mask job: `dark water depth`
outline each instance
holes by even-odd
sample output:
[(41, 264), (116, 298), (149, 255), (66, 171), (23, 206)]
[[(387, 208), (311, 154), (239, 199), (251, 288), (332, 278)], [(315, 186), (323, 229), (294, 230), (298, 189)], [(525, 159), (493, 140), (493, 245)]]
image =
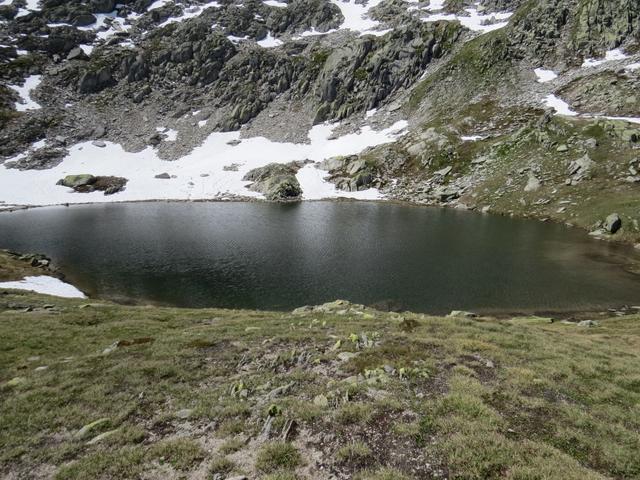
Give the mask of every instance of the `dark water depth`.
[(505, 311), (590, 309), (640, 303), (640, 278), (625, 272), (618, 263), (623, 255), (633, 255), (631, 249), (593, 240), (583, 232), (549, 224), (456, 211), (389, 204), (349, 202), (312, 202), (284, 205), (261, 203), (142, 203), (46, 208), (0, 214), (0, 247), (47, 254), (64, 270), (69, 281), (91, 295), (189, 307), (214, 306), (240, 308), (285, 309), (342, 298), (365, 304), (382, 304), (422, 312), (443, 313), (455, 309)]

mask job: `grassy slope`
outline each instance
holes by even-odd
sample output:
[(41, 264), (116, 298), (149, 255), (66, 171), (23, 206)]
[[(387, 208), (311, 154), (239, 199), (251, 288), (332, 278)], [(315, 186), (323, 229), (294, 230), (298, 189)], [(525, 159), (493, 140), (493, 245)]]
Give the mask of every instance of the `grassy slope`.
[[(511, 105), (510, 100), (517, 93), (526, 95), (527, 84), (522, 82), (519, 45), (511, 44), (511, 38), (518, 33), (520, 20), (527, 17), (538, 2), (523, 3), (511, 21), (509, 27), (477, 37), (465, 44), (435, 71), (415, 86), (406, 103), (405, 112), (421, 124), (423, 130), (433, 127), (446, 136), (481, 132), (492, 135), (488, 140), (473, 144), (452, 142), (443, 156), (432, 144), (428, 146), (426, 153), (434, 158), (427, 169), (405, 152), (400, 152), (413, 166), (398, 174), (413, 182), (449, 165), (453, 167), (453, 174), (463, 174), (469, 170), (471, 161), (481, 155), (494, 154), (495, 165), (487, 170), (482, 181), (476, 181), (461, 201), (471, 208), (489, 207), (496, 213), (541, 218), (570, 223), (588, 229), (612, 213), (620, 213), (625, 229), (612, 239), (627, 242), (640, 242), (640, 226), (638, 184), (629, 184), (623, 180), (632, 161), (638, 160), (638, 126), (624, 123), (557, 117), (548, 125), (538, 126), (543, 111)], [(634, 82), (620, 80), (615, 88), (597, 76), (588, 76), (569, 87), (588, 97), (595, 91), (608, 90), (618, 102), (609, 106), (613, 112), (633, 112), (638, 100), (629, 93)], [(568, 164), (586, 154), (597, 163), (591, 178), (569, 188), (565, 185)], [(543, 183), (541, 190), (530, 193), (523, 192), (528, 179), (527, 169), (533, 166)], [(598, 94), (591, 111), (607, 110), (607, 95)], [(380, 162), (386, 162), (386, 146), (368, 153)], [(595, 138), (600, 143), (595, 150), (585, 149), (580, 143)], [(570, 145), (569, 153), (559, 154), (555, 149), (562, 144)], [(637, 133), (632, 142), (626, 137), (631, 133)], [(581, 10), (594, 3), (582, 2)]]
[[(599, 327), (587, 328), (534, 318), (508, 320), (435, 318), (411, 314), (390, 314), (358, 309), (341, 314), (339, 304), (329, 313), (292, 314), (246, 311), (196, 310), (93, 305), (80, 301), (4, 292), (0, 299), (0, 474), (15, 478), (210, 478), (213, 473), (241, 472), (252, 478), (352, 478), (375, 479), (430, 478), (435, 471), (453, 478), (551, 479), (640, 478), (640, 318), (630, 317), (603, 320)], [(105, 418), (83, 436), (76, 434), (83, 426)], [(268, 436), (259, 437), (269, 416), (272, 427)], [(279, 440), (292, 419), (295, 423), (284, 443)], [(88, 443), (103, 432), (114, 432), (96, 443)], [(108, 353), (102, 353), (117, 341), (121, 344)], [(344, 352), (355, 352), (355, 357), (344, 359)], [(365, 346), (361, 334), (374, 341)], [(288, 385), (280, 394), (273, 389)]]
[(34, 276), (51, 274), (51, 272), (46, 269), (42, 268), (33, 267), (27, 259), (21, 259), (18, 254), (12, 254), (5, 250), (0, 249), (0, 282), (20, 280), (27, 276)]

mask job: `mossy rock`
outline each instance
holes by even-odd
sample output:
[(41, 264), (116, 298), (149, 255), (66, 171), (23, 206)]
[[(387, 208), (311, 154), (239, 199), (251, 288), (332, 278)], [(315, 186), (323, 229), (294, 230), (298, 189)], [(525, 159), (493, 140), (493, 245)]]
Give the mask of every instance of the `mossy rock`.
[(95, 183), (96, 177), (90, 174), (78, 174), (76, 175), (69, 175), (58, 181), (57, 185), (60, 185), (71, 188), (76, 188), (86, 186)]

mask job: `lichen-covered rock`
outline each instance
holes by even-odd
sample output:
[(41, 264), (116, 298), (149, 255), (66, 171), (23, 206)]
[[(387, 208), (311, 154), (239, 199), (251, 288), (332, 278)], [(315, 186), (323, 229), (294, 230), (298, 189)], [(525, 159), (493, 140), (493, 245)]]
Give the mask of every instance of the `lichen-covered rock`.
[(111, 195), (122, 191), (125, 187), (128, 181), (126, 178), (113, 176), (95, 176), (88, 174), (81, 174), (79, 175), (70, 175), (58, 181), (57, 184), (71, 188), (77, 192), (82, 193), (88, 193), (96, 191), (102, 191), (106, 195)]
[(299, 183), (295, 175), (297, 171), (295, 166), (274, 163), (249, 171), (243, 178), (244, 181), (254, 182), (248, 186), (249, 189), (263, 194), (267, 200), (278, 201), (299, 200), (303, 193)]
[(57, 182), (57, 184), (63, 186), (75, 189), (81, 187), (87, 186), (92, 184), (96, 182), (96, 177), (90, 174), (78, 174), (76, 175), (68, 175), (62, 179)]

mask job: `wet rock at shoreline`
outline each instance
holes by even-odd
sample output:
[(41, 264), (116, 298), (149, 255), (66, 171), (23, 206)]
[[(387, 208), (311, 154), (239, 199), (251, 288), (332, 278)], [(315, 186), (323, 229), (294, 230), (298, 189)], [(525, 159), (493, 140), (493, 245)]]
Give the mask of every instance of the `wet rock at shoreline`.
[(606, 231), (611, 234), (614, 234), (618, 232), (622, 226), (622, 221), (620, 217), (617, 213), (613, 213), (607, 217), (605, 221), (603, 226)]

